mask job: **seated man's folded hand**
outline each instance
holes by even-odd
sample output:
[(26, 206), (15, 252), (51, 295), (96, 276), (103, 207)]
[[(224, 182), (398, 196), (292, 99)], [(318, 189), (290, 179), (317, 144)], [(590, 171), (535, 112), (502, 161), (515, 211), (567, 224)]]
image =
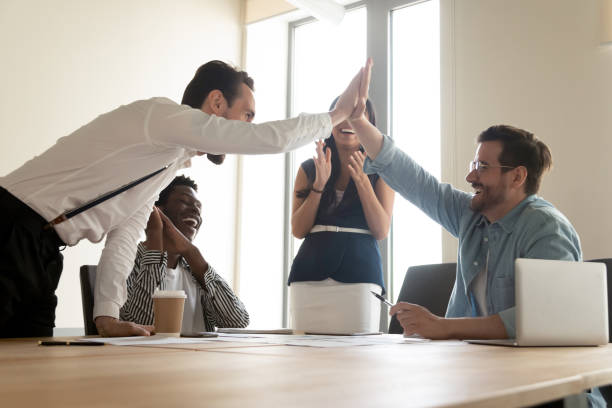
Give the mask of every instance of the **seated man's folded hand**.
[(157, 211), (163, 224), (163, 249), (169, 252), (180, 254), (184, 256), (193, 246), (190, 240), (174, 225), (173, 221), (166, 216), (163, 211)]
[(154, 333), (154, 326), (150, 325), (142, 325), (131, 322), (124, 321), (108, 316), (99, 316), (94, 320), (99, 334), (103, 337), (116, 337), (139, 336), (149, 336)]

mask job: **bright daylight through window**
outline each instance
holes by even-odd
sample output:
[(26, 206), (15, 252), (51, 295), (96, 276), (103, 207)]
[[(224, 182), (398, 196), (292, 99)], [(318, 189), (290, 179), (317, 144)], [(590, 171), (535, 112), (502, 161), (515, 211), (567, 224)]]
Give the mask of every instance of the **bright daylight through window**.
[[(438, 0), (431, 0), (392, 11), (392, 43), (391, 52), (392, 70), (391, 89), (392, 111), (391, 134), (399, 148), (407, 153), (428, 171), (439, 179), (440, 175), (440, 87), (439, 5)], [(393, 287), (393, 299), (397, 299), (408, 266), (441, 262), (442, 256), (441, 237), (441, 228), (418, 209), (407, 201), (399, 197), (395, 201), (392, 239)]]
[[(333, 26), (317, 21), (297, 26), (294, 31), (292, 97), (292, 115), (296, 115), (302, 112), (322, 112), (328, 110), (332, 101), (343, 91), (349, 81), (364, 63), (366, 58), (366, 40), (367, 12), (365, 6), (347, 12), (341, 24), (337, 26)], [(315, 147), (313, 143), (295, 151), (293, 155), (292, 183), (301, 163), (315, 154)], [(297, 253), (301, 240), (295, 239), (293, 255)]]
[[(382, 32), (367, 30), (368, 7), (372, 10), (383, 5), (375, 1), (366, 1), (364, 5), (348, 9), (340, 25), (332, 26), (313, 19), (294, 22), (276, 18), (248, 25), (246, 68), (255, 80), (257, 105), (256, 122), (278, 119), (287, 116), (287, 100), (290, 104), (290, 116), (305, 112), (315, 113), (328, 110), (330, 104), (366, 60), (368, 36), (382, 36)], [(284, 218), (293, 189), (293, 182), (300, 164), (315, 154), (314, 143), (294, 152), (290, 155), (242, 156), (239, 170), (240, 205), (238, 225), (236, 280), (240, 295), (251, 314), (253, 327), (277, 327), (283, 325), (283, 308), (286, 304), (283, 296), (284, 242), (290, 242), (289, 263), (303, 241), (283, 236), (289, 229)], [(399, 146), (436, 177), (440, 177), (440, 85), (439, 0), (430, 0), (384, 12), (391, 20), (389, 55), (391, 77), (389, 89), (379, 90), (390, 103), (390, 112), (377, 111), (377, 117), (390, 117), (390, 134)], [(397, 197), (395, 203), (392, 236), (390, 298), (396, 299), (406, 270), (410, 265), (441, 262), (441, 229), (404, 199)], [(285, 175), (285, 157), (291, 157), (290, 173)], [(381, 66), (375, 63), (374, 76)], [(288, 31), (292, 42), (287, 40)], [(287, 81), (288, 71), (291, 81)]]

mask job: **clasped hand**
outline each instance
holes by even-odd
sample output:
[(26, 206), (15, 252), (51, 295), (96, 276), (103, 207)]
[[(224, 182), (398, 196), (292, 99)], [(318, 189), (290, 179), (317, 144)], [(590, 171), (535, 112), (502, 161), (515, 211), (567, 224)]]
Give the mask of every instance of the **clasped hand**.
[(155, 243), (159, 250), (163, 250), (172, 253), (185, 254), (187, 250), (191, 248), (192, 244), (178, 229), (168, 217), (159, 208), (154, 206), (146, 227), (147, 242), (151, 243)]

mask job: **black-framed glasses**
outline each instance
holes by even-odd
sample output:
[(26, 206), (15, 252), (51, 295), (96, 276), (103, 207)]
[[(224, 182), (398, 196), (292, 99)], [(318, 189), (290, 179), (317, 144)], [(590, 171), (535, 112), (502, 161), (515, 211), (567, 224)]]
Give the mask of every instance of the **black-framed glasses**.
[(475, 170), (479, 173), (481, 173), (487, 169), (492, 168), (504, 168), (513, 169), (517, 167), (517, 166), (492, 165), (485, 164), (480, 161), (473, 161), (469, 162), (469, 171), (470, 173)]

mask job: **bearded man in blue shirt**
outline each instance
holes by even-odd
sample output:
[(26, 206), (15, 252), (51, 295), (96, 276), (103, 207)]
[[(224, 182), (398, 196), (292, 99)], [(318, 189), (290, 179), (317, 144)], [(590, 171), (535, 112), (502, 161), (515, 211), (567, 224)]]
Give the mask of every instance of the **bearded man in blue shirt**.
[(366, 163), (366, 171), (377, 171), (389, 185), (422, 210), (459, 240), (456, 280), (445, 318), (435, 316), (421, 306), (400, 302), (389, 311), (396, 315), (406, 334), (418, 334), (431, 339), (466, 338), (515, 338), (515, 321), (514, 262), (516, 258), (560, 259), (578, 261), (582, 256), (578, 235), (569, 221), (551, 204), (536, 195), (543, 172), (550, 168), (552, 160), (549, 149), (531, 133), (511, 126), (500, 125), (488, 128), (479, 135), (475, 158), (470, 164), (466, 180), (474, 190), (474, 195), (456, 189), (435, 179), (404, 153), (395, 147), (391, 138), (381, 136), (378, 142), (382, 144), (374, 160)]
[[(474, 161), (470, 162), (466, 180), (474, 190), (474, 195), (440, 182), (394, 145), (393, 140), (378, 131), (363, 115), (369, 82), (365, 79), (360, 90), (358, 106), (349, 120), (368, 156), (364, 165), (365, 173), (378, 173), (387, 184), (441, 225), (459, 240), (456, 279), (445, 317), (436, 316), (419, 305), (401, 302), (390, 308), (390, 315), (396, 314), (406, 335), (418, 334), (429, 339), (498, 339), (515, 337), (515, 323), (514, 262), (516, 258), (532, 258), (581, 261), (582, 255), (579, 238), (571, 223), (550, 203), (537, 196), (543, 173), (551, 167), (552, 157), (549, 148), (528, 131), (505, 125), (493, 126), (480, 133)], [(602, 396), (596, 388), (587, 396), (590, 406), (605, 406)], [(350, 164), (356, 166), (354, 159)]]
[(552, 161), (550, 149), (530, 132), (507, 125), (492, 126), (480, 134), (474, 161), (470, 163), (466, 180), (474, 190), (474, 194), (461, 191), (436, 179), (396, 146), (391, 138), (382, 135), (362, 114), (367, 93), (367, 80), (360, 92), (360, 110), (356, 109), (349, 120), (368, 155), (364, 167), (366, 173), (378, 173), (387, 184), (459, 239), (456, 279), (445, 317), (438, 317), (419, 305), (400, 302), (391, 308), (390, 315), (395, 313), (406, 335), (417, 334), (430, 339), (495, 339), (515, 337), (515, 323), (514, 262), (516, 258), (532, 258), (581, 261), (582, 255), (579, 238), (571, 223), (550, 203), (537, 196), (543, 172), (550, 168)]

